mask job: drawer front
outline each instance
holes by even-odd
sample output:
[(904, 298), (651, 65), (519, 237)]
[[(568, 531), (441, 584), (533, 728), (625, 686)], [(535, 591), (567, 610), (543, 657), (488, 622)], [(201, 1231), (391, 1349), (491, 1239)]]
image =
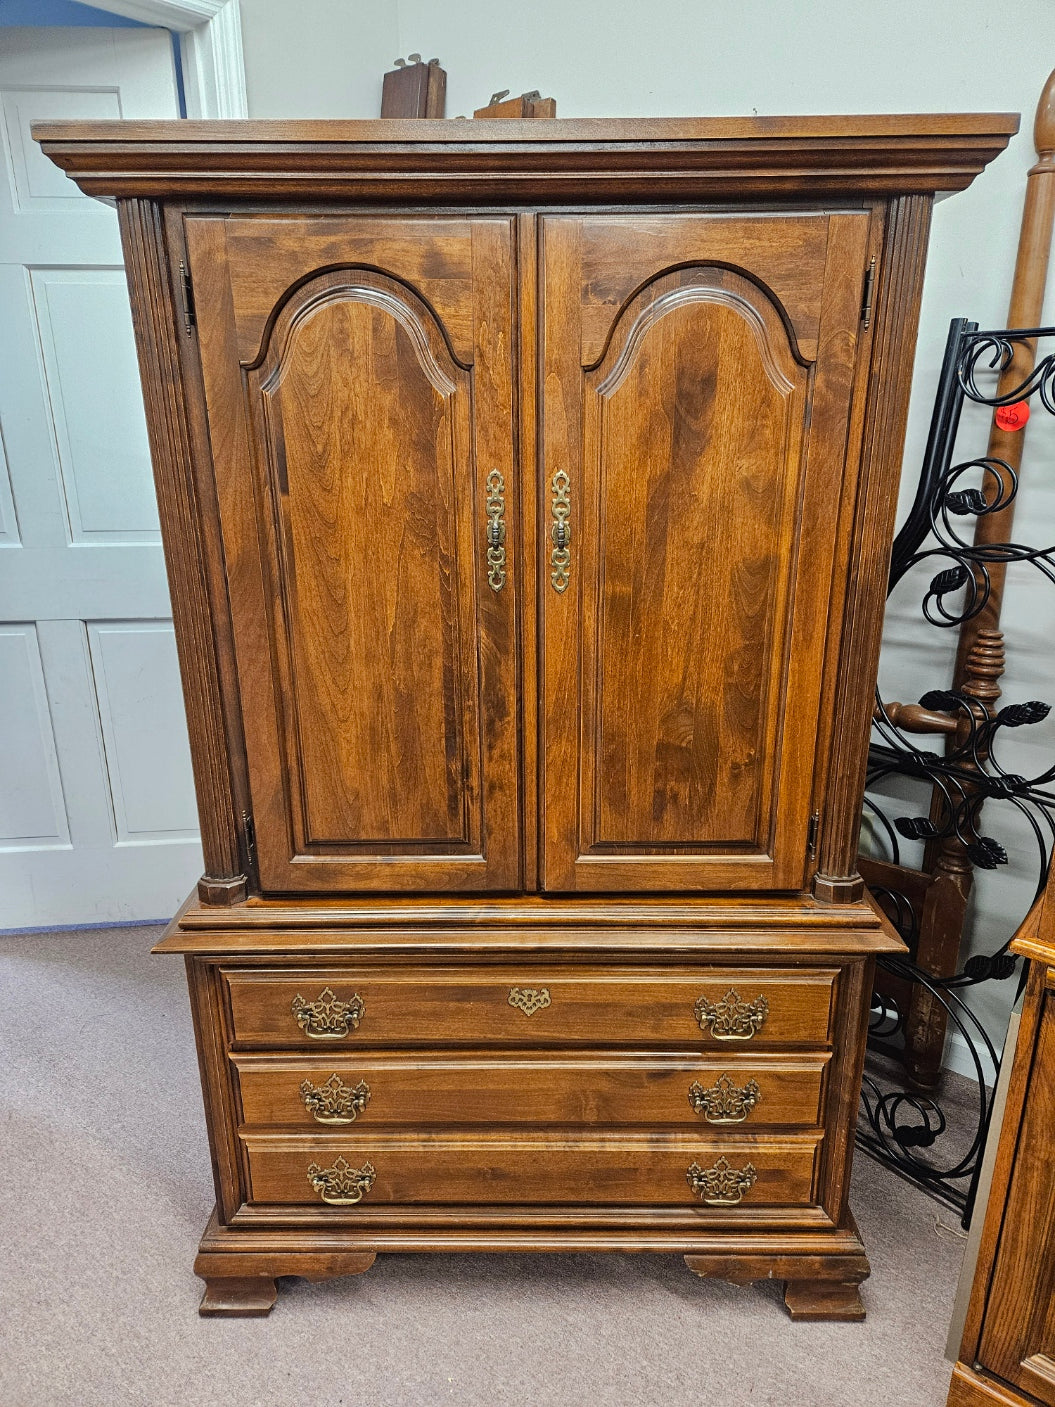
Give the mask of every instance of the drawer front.
[(356, 1205), (417, 1204), (638, 1204), (737, 1209), (765, 1206), (801, 1206), (811, 1203), (819, 1135), (717, 1141), (681, 1134), (571, 1136), (536, 1132), (515, 1137), (364, 1134), (354, 1136), (288, 1139), (246, 1136), (252, 1201), (257, 1204), (334, 1205), (354, 1213)]
[(466, 1124), (670, 1125), (720, 1129), (761, 1126), (808, 1127), (818, 1125), (827, 1055), (777, 1056), (772, 1055), (614, 1054), (531, 1056), (517, 1052), (502, 1058), (479, 1053), (449, 1057), (366, 1052), (340, 1053), (325, 1061), (306, 1056), (234, 1055), (244, 1121), (248, 1127), (281, 1125), (307, 1130), (326, 1126), (436, 1126)]
[(469, 1044), (567, 1045), (577, 1043), (612, 1045), (697, 1044), (729, 1052), (771, 1044), (819, 1045), (828, 1042), (835, 969), (711, 968), (634, 969), (514, 968), (387, 968), (350, 966), (274, 969), (225, 968), (235, 1043), (243, 1046), (308, 1047)]

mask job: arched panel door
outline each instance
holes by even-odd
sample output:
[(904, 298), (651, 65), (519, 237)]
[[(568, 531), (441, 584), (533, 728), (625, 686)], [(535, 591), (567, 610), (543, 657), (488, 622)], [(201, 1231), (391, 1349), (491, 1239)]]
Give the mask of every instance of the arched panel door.
[(663, 247), (650, 242), (647, 221), (609, 217), (547, 219), (544, 230), (545, 365), (540, 513), (548, 526), (543, 542), (543, 871), (546, 888), (578, 890), (797, 889), (804, 881), (836, 527), (841, 503), (867, 216), (766, 219), (686, 217)]
[(222, 297), (210, 292), (199, 334), (228, 574), (260, 882), (264, 892), (515, 888), (519, 879), (514, 596), (516, 581), (511, 373), (511, 249), (507, 221), (400, 220), (390, 237), (383, 218), (190, 221), (189, 244), (195, 279), (223, 282)]

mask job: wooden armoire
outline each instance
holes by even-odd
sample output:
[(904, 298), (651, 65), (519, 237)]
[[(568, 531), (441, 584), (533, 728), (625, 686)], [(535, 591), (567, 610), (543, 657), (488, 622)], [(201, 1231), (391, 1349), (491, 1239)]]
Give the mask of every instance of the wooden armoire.
[(278, 1276), (358, 1273), (381, 1251), (676, 1251), (700, 1275), (783, 1279), (793, 1317), (859, 1319), (867, 1262), (846, 1198), (874, 956), (901, 947), (854, 873), (860, 799), (929, 218), (934, 194), (964, 189), (1017, 129), (1013, 115), (708, 120), (43, 124), (34, 135), (86, 192), (118, 201), (198, 788), (206, 874), (157, 949), (186, 955), (218, 1201), (197, 1257), (205, 1313), (265, 1314)]
[(1011, 951), (1028, 961), (1028, 977), (1016, 1040), (1003, 1056), (1011, 1060), (1000, 1127), (989, 1134), (994, 1143), (992, 1173), (962, 1337), (946, 1407), (1055, 1407), (1055, 1163), (1055, 873), (1013, 942)]

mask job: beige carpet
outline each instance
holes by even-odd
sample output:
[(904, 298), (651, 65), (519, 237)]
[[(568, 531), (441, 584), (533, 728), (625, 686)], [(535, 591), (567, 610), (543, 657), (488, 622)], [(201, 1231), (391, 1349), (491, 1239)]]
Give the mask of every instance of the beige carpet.
[(934, 1227), (955, 1217), (859, 1154), (855, 1174), (855, 1207), (874, 1271), (863, 1289), (869, 1317), (863, 1325), (791, 1324), (773, 1283), (743, 1289), (699, 1280), (674, 1256), (382, 1256), (366, 1276), (317, 1284), (284, 1280), (276, 1307), (266, 1320), (201, 1320), (196, 1312), (201, 1286), (190, 1271), (197, 1240), (211, 1208), (211, 1182), (182, 966), (178, 959), (149, 957), (153, 928), (0, 936), (0, 1407), (423, 1407), (452, 1402), (464, 1407), (747, 1407), (943, 1407), (950, 1370), (942, 1355), (963, 1243)]

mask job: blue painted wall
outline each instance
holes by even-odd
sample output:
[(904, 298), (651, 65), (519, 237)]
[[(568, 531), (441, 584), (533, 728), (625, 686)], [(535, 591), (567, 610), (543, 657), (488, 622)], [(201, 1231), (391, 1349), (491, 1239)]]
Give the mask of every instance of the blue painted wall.
[(111, 14), (103, 10), (77, 3), (73, 0), (0, 0), (0, 27), (28, 26), (97, 27), (145, 27), (138, 21)]

